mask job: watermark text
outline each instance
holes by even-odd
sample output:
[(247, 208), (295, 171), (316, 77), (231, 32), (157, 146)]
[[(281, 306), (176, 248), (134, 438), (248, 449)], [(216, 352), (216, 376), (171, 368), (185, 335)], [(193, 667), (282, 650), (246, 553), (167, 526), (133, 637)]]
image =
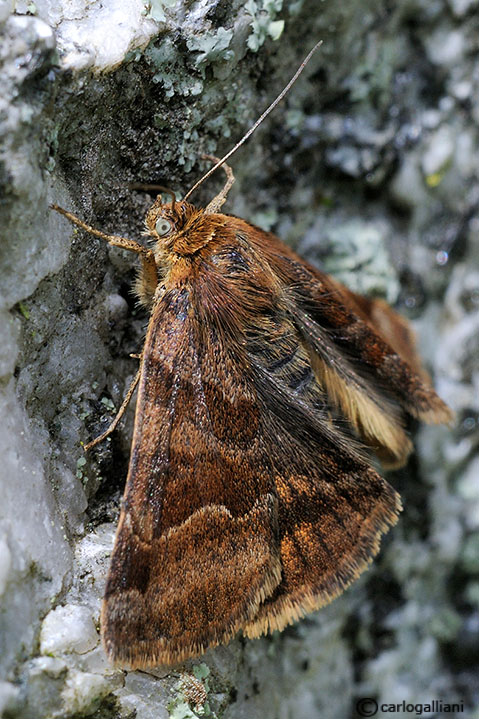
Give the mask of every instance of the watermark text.
[(437, 716), (444, 714), (451, 714), (455, 715), (464, 712), (464, 701), (452, 703), (435, 699), (428, 702), (420, 703), (416, 703), (403, 701), (398, 703), (391, 703), (385, 702), (379, 703), (373, 698), (365, 697), (356, 700), (356, 712), (361, 717), (372, 717), (381, 714), (412, 714), (417, 716), (421, 716), (431, 714)]

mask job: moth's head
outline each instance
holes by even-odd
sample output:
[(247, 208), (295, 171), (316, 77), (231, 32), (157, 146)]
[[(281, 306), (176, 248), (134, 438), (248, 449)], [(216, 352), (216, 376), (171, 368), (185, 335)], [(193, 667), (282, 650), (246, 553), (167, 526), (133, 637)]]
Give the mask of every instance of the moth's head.
[(194, 219), (201, 214), (201, 211), (189, 203), (180, 201), (175, 201), (174, 196), (171, 202), (163, 202), (163, 196), (159, 195), (156, 200), (147, 213), (145, 222), (146, 228), (145, 234), (153, 240), (166, 248), (173, 248), (178, 236), (183, 234)]
[[(192, 255), (202, 248), (209, 244), (215, 235), (215, 221), (211, 216), (217, 214), (224, 203), (234, 180), (231, 168), (213, 156), (204, 155), (203, 157), (218, 163), (199, 180), (186, 194), (183, 200), (177, 202), (174, 191), (157, 185), (137, 186), (146, 189), (159, 189), (171, 196), (171, 201), (164, 203), (162, 194), (158, 195), (156, 200), (148, 212), (145, 220), (146, 230), (144, 234), (157, 243), (157, 252), (173, 252), (177, 255), (183, 256)], [(227, 176), (227, 181), (223, 188), (204, 209), (199, 209), (185, 201), (199, 185), (216, 169), (222, 166)]]

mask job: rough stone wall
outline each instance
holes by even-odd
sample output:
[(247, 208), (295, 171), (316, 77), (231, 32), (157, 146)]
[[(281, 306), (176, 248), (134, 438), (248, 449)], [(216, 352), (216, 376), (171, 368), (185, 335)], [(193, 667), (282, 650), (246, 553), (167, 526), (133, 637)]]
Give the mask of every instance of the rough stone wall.
[[(323, 719), (357, 716), (356, 700), (368, 696), (380, 703), (465, 702), (460, 717), (479, 718), (479, 393), (479, 178), (479, 17), (477, 0), (321, 0), (250, 0), (246, 3), (215, 0), (105, 0), (101, 2), (25, 0), (0, 4), (0, 154), (0, 449), (0, 709), (7, 718), (87, 717), (155, 719), (201, 715), (231, 719)], [(140, 349), (147, 317), (138, 312), (128, 290), (134, 277), (133, 258), (73, 229), (47, 207), (54, 200), (103, 230), (138, 238), (149, 198), (126, 187), (130, 181), (161, 182), (186, 192), (204, 168), (198, 159), (203, 152), (222, 153), (234, 143), (285, 83), (306, 52), (321, 37), (325, 43), (284, 103), (232, 161), (237, 180), (226, 209), (277, 233), (307, 257), (361, 292), (385, 296), (416, 322), (420, 346), (441, 395), (458, 412), (455, 428), (420, 428), (416, 434), (417, 453), (405, 469), (388, 476), (404, 497), (405, 510), (370, 571), (335, 603), (279, 635), (255, 641), (237, 640), (187, 665), (187, 676), (117, 671), (108, 666), (98, 642), (99, 608), (128, 457), (132, 413), (111, 440), (85, 457), (81, 446), (106, 426), (137, 368), (129, 353)], [(222, 179), (205, 184), (194, 199), (200, 204), (210, 200)]]

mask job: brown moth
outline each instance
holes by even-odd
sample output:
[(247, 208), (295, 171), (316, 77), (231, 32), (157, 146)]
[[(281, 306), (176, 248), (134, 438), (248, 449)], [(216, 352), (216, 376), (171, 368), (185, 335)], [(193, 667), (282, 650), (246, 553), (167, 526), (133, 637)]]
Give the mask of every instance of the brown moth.
[[(294, 79), (235, 148), (212, 168), (181, 201), (159, 195), (146, 216), (146, 233), (155, 244), (151, 250), (133, 241), (99, 232), (56, 205), (51, 206), (73, 223), (112, 244), (138, 253), (142, 262), (135, 291), (151, 313), (138, 374), (112, 426), (94, 444), (113, 430), (137, 383), (139, 387), (129, 471), (102, 609), (102, 638), (109, 658), (121, 666), (136, 668), (175, 664), (233, 638), (240, 630), (249, 638), (280, 629), (333, 600), (363, 572), (378, 551), (380, 538), (396, 521), (401, 508), (399, 495), (372, 467), (365, 445), (387, 466), (402, 466), (413, 448), (405, 430), (408, 415), (433, 423), (450, 421), (451, 411), (436, 394), (420, 365), (409, 324), (382, 301), (360, 297), (306, 262), (274, 236), (241, 219), (220, 212), (234, 178), (225, 161), (289, 89)], [(194, 188), (222, 164), (227, 174), (226, 186), (203, 210), (186, 201)]]

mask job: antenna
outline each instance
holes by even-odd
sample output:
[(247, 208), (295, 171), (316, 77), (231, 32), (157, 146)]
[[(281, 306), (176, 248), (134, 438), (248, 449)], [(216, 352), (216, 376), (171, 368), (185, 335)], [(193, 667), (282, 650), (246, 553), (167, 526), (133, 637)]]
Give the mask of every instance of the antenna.
[(222, 158), (200, 178), (186, 194), (183, 198), (183, 202), (207, 179), (231, 157), (246, 141), (263, 121), (281, 101), (301, 74), (315, 52), (321, 45), (323, 41), (319, 41), (309, 52), (291, 79), (281, 92), (236, 145)]

